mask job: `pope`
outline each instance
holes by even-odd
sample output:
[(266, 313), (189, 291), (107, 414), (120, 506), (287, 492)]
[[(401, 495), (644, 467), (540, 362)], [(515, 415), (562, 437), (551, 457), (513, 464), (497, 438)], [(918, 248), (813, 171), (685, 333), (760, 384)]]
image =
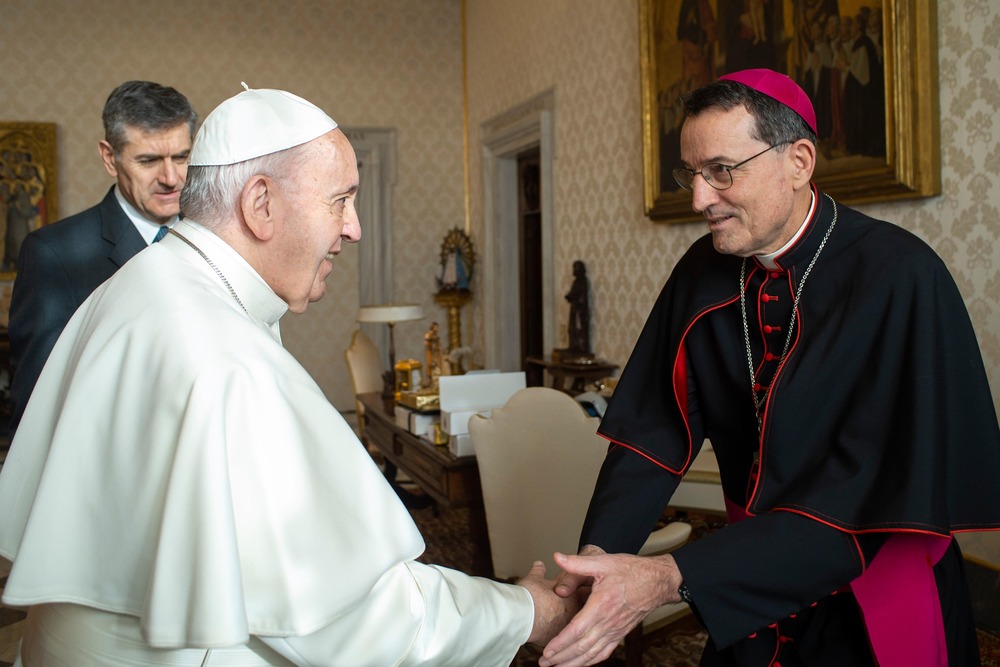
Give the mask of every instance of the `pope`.
[(2, 601), (28, 609), (18, 664), (75, 667), (114, 665), (484, 665), (507, 666), (522, 642), (544, 642), (565, 624), (578, 605), (556, 596), (540, 562), (519, 585), (503, 584), (415, 561), (425, 546), (409, 515), (352, 431), (302, 366), (282, 347), (279, 320), (288, 311), (301, 312), (324, 295), (334, 256), (361, 237), (355, 201), (359, 185), (356, 155), (337, 123), (315, 105), (286, 91), (246, 89), (211, 112), (196, 136), (180, 205), (183, 218), (162, 241), (138, 254), (88, 298), (66, 326), (40, 376), (0, 476), (0, 554), (14, 561)]

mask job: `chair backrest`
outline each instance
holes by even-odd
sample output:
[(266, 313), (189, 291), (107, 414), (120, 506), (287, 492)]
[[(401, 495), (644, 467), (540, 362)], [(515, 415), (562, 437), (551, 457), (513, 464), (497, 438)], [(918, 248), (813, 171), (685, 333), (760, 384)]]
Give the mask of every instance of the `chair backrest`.
[(479, 468), (495, 576), (502, 579), (523, 576), (536, 558), (544, 561), (550, 578), (560, 571), (552, 560), (552, 552), (576, 553), (580, 532), (599, 471), (608, 449), (608, 442), (595, 433), (600, 420), (588, 416), (579, 403), (565, 393), (550, 388), (529, 387), (514, 394), (504, 407), (492, 410), (492, 417), (474, 416), (468, 424)]
[[(362, 393), (381, 391), (383, 387), (383, 382), (382, 378), (383, 370), (380, 351), (374, 343), (362, 330), (358, 329), (353, 333), (349, 347), (345, 351), (346, 364), (350, 375), (355, 396)], [(356, 399), (356, 407), (359, 419), (363, 421), (363, 407)]]

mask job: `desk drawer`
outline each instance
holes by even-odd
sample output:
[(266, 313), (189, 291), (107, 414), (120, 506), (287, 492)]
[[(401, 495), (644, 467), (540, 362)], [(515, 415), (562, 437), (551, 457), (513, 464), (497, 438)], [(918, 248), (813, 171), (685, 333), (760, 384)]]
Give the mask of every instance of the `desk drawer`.
[(401, 467), (417, 481), (421, 487), (440, 501), (449, 499), (448, 479), (447, 470), (442, 463), (434, 459), (430, 453), (425, 451), (423, 447), (415, 445), (403, 437), (395, 436), (393, 442), (393, 453), (402, 463)]
[(366, 420), (364, 433), (367, 439), (380, 449), (384, 451), (390, 448), (394, 438), (394, 434), (390, 426), (382, 420), (372, 419)]

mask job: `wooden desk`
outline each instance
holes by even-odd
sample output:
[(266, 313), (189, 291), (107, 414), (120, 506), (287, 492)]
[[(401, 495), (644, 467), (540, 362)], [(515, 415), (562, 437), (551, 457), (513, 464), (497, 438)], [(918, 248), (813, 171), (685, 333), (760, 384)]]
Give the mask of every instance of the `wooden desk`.
[(368, 442), (379, 450), (386, 460), (404, 472), (426, 493), (446, 509), (465, 507), (469, 508), (469, 530), (474, 549), (473, 575), (489, 577), (494, 576), (477, 462), (474, 456), (453, 457), (446, 446), (436, 446), (398, 426), (395, 421), (393, 400), (384, 400), (380, 393), (365, 393), (358, 396), (365, 409), (365, 434)]
[[(597, 358), (590, 363), (576, 363), (554, 362), (549, 358), (529, 357), (525, 359), (528, 386), (539, 386), (543, 384), (542, 376), (546, 370), (551, 376), (553, 388), (572, 394), (578, 394), (583, 392), (588, 381), (593, 382), (607, 377), (618, 369), (618, 365)], [(572, 385), (567, 389), (566, 382), (567, 378), (572, 378)]]

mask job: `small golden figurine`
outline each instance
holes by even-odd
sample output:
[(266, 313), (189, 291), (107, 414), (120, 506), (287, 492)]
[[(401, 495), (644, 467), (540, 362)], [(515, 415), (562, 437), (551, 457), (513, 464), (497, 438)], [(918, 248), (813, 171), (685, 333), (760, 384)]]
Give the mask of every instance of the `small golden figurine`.
[(429, 329), (424, 335), (425, 347), (426, 373), (423, 380), (423, 387), (436, 387), (438, 378), (442, 373), (442, 353), (440, 343), (439, 331), (437, 322), (432, 322)]

